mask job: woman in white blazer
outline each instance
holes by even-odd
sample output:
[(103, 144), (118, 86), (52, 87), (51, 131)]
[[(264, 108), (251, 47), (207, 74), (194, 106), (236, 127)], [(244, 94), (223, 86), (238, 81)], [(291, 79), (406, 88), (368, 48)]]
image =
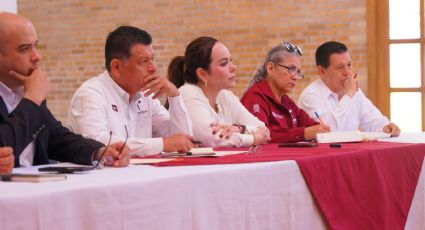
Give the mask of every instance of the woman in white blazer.
[(178, 56), (173, 59), (169, 66), (168, 72), (170, 80), (178, 87), (185, 103), (193, 123), (193, 132), (195, 139), (202, 142), (201, 146), (216, 147), (214, 146), (241, 147), (254, 146), (264, 144), (269, 140), (269, 132), (263, 123), (250, 113), (246, 109), (240, 102), (238, 98), (230, 90), (236, 85), (236, 66), (232, 63), (232, 59), (228, 50), (225, 46), (216, 39), (211, 37), (199, 37), (191, 42), (187, 47), (185, 52), (185, 56)]

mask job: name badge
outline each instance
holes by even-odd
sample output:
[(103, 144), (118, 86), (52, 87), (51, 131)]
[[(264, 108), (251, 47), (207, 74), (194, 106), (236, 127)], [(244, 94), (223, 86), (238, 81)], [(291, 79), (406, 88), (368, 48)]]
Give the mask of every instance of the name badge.
[(272, 111), (272, 115), (276, 118), (283, 119), (284, 118), (283, 115), (278, 114)]
[(147, 112), (147, 109), (143, 109), (142, 102), (140, 101), (137, 102), (137, 106), (138, 112), (136, 113), (141, 114), (143, 114)]

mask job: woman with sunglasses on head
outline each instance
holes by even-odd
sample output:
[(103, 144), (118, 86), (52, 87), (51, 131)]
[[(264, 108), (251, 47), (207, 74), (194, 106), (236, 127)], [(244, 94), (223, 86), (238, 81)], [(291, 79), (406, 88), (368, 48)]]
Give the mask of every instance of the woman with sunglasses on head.
[(318, 123), (309, 117), (307, 113), (301, 109), (286, 95), (291, 92), (295, 86), (297, 80), (304, 77), (301, 71), (301, 60), (302, 52), (300, 48), (288, 42), (283, 42), (273, 48), (268, 52), (264, 63), (257, 71), (250, 83), (250, 85), (241, 100), (242, 104), (253, 114), (266, 124), (270, 131), (271, 135), (271, 142), (295, 142), (315, 139), (316, 133), (326, 132), (330, 131), (329, 127)]
[(229, 90), (235, 86), (236, 82), (236, 67), (233, 63), (228, 49), (216, 39), (211, 37), (199, 37), (193, 41), (186, 47), (185, 56), (177, 56), (171, 61), (168, 71), (170, 81), (174, 83), (179, 89), (180, 93), (183, 98), (193, 124), (193, 133), (196, 140), (202, 142), (200, 145), (212, 147), (219, 146), (248, 147), (246, 146), (265, 144), (269, 137), (269, 132), (265, 125), (254, 116), (248, 112), (235, 95)]

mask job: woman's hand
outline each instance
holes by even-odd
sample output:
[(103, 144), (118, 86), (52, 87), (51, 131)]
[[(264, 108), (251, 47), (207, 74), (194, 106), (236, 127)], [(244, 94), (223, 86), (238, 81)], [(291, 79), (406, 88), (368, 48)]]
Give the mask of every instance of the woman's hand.
[(270, 140), (270, 136), (267, 128), (263, 127), (259, 127), (255, 133), (253, 133), (254, 138), (254, 142), (253, 145), (260, 145), (265, 144)]
[(220, 138), (224, 138), (226, 139), (230, 138), (233, 134), (234, 133), (240, 133), (240, 130), (238, 126), (232, 125), (220, 124), (215, 122), (210, 125), (212, 129), (212, 134), (214, 135), (218, 134)]
[(319, 133), (331, 132), (330, 131), (330, 127), (325, 125), (314, 125), (316, 126), (306, 127), (304, 130), (304, 139), (307, 140), (311, 140), (316, 138), (316, 134)]

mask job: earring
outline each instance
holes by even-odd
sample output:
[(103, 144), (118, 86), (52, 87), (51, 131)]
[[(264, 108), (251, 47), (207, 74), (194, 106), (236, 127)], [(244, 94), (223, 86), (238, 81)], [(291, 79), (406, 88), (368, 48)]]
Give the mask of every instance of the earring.
[(207, 88), (208, 86), (208, 82), (206, 81), (204, 81), (204, 87)]

